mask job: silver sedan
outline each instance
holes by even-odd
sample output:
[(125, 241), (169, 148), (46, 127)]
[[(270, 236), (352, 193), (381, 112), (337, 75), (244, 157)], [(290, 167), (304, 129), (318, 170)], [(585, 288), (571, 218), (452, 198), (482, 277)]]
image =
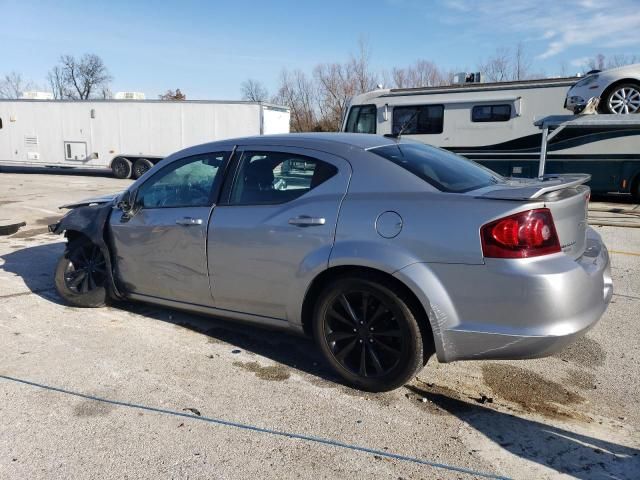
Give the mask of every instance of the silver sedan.
[(608, 252), (599, 235), (587, 226), (588, 175), (552, 176), (537, 180), (508, 180), (460, 156), (421, 143), (372, 135), (344, 134), (300, 134), (239, 139), (194, 146), (166, 158), (122, 193), (66, 206), (72, 210), (50, 230), (67, 235), (68, 246), (57, 267), (55, 279), (58, 292), (73, 306), (100, 307), (111, 298), (134, 300), (286, 329), (313, 336), (329, 364), (350, 385), (373, 392), (393, 389), (412, 379), (434, 353), (441, 362), (469, 359), (517, 359), (548, 355), (570, 343), (593, 326), (604, 313), (612, 294)]

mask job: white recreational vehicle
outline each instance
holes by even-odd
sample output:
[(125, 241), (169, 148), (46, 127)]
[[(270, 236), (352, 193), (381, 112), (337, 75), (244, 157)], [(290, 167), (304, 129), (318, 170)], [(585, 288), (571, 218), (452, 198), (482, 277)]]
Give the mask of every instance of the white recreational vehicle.
[[(391, 89), (381, 89), (359, 95), (353, 98), (343, 124), (343, 131), (350, 132), (396, 135), (401, 132), (403, 136), (448, 149), (474, 160), (505, 176), (532, 177), (537, 176), (542, 134), (535, 122), (551, 115), (563, 115), (567, 90), (579, 79), (573, 78), (562, 78), (498, 83), (466, 83), (442, 87)], [(588, 128), (572, 128), (560, 132), (548, 146), (546, 173), (588, 173), (592, 175), (591, 187), (594, 192), (630, 192), (640, 196), (640, 128), (620, 129), (596, 126)]]
[(73, 101), (39, 100), (0, 100), (0, 164), (25, 166), (92, 168), (101, 169), (110, 168), (117, 178), (138, 177), (166, 155), (191, 145), (235, 137), (289, 132), (289, 109), (265, 103), (230, 101), (99, 100)]

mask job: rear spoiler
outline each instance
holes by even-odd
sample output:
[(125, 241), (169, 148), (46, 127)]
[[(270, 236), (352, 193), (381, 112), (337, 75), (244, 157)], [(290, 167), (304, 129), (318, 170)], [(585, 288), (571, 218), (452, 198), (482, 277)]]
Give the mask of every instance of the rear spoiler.
[(494, 189), (479, 196), (479, 198), (486, 198), (502, 200), (531, 200), (539, 198), (544, 195), (551, 192), (575, 187), (583, 184), (587, 182), (591, 179), (591, 175), (587, 174), (546, 174), (542, 178), (530, 179), (509, 179), (507, 184), (501, 185)]

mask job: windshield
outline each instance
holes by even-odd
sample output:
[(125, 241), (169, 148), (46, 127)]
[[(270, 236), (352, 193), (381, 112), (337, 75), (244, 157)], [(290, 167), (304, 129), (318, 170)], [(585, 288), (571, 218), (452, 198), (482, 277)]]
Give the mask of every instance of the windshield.
[(442, 191), (447, 192), (462, 193), (505, 181), (500, 175), (474, 162), (463, 157), (444, 150), (423, 144), (415, 144), (400, 143), (374, 148), (369, 151), (389, 160), (412, 173)]

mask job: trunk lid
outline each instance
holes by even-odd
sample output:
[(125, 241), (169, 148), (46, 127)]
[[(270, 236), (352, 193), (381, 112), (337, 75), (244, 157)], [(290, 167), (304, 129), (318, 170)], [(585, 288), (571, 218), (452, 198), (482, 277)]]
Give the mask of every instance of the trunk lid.
[(590, 188), (583, 184), (590, 180), (591, 176), (586, 174), (569, 174), (565, 175), (546, 175), (541, 179), (510, 179), (505, 183), (495, 185), (474, 193), (476, 197), (488, 199), (507, 200), (526, 202), (543, 202), (545, 207), (550, 209), (563, 252), (575, 259), (579, 258), (584, 253), (586, 246), (586, 238), (588, 210), (588, 202), (590, 194)]

